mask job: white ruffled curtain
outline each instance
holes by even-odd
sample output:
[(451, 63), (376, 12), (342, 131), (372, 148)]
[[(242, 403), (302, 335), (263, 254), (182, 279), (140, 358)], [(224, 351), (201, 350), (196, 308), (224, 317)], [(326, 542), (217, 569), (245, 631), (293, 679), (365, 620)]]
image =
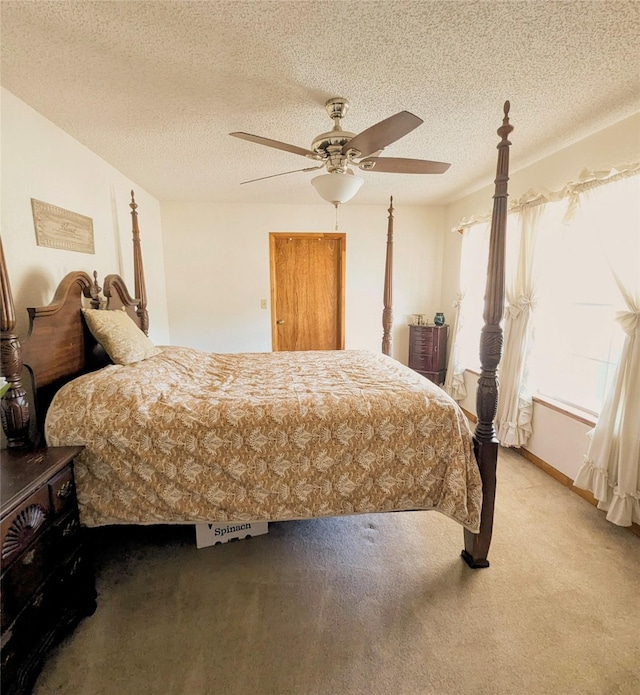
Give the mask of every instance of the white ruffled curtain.
[(534, 309), (536, 276), (534, 270), (536, 238), (536, 229), (545, 205), (525, 206), (518, 214), (520, 244), (515, 270), (506, 289), (507, 306), (505, 311), (504, 346), (500, 369), (499, 398), (496, 419), (497, 438), (504, 447), (521, 447), (525, 445), (532, 433), (532, 421), (533, 409), (532, 396), (528, 384), (528, 359), (532, 338), (532, 314)]
[(443, 387), (446, 392), (455, 400), (459, 402), (465, 399), (467, 394), (464, 378), (465, 366), (462, 360), (460, 348), (458, 341), (459, 334), (462, 322), (462, 313), (464, 296), (464, 292), (459, 292), (453, 305), (455, 310), (454, 317), (449, 338), (450, 348), (448, 358), (448, 366), (445, 381)]
[[(477, 367), (478, 359), (477, 342), (482, 324), (482, 294), (478, 294), (474, 289), (482, 286), (483, 291), (486, 278), (490, 229), (488, 221), (471, 224), (462, 230), (463, 235), (459, 277), (459, 288), (454, 305), (454, 318), (448, 338), (449, 343), (448, 368), (443, 389), (458, 402), (462, 401), (467, 395), (464, 379), (464, 373), (468, 366)], [(472, 351), (469, 343), (473, 344), (472, 335), (476, 338), (476, 349)]]
[[(607, 511), (606, 519), (618, 525), (625, 526), (640, 522), (640, 215), (630, 244), (627, 229), (621, 244), (624, 231), (615, 225), (615, 210), (611, 209), (609, 219), (602, 221), (598, 229), (601, 244), (625, 304), (625, 310), (617, 313), (616, 318), (625, 334), (624, 344), (611, 386), (606, 396), (602, 411), (595, 428), (589, 433), (591, 440), (584, 462), (575, 481), (576, 487), (591, 490), (598, 501), (598, 508)], [(635, 177), (624, 182), (631, 200), (637, 202), (640, 198), (640, 181)]]

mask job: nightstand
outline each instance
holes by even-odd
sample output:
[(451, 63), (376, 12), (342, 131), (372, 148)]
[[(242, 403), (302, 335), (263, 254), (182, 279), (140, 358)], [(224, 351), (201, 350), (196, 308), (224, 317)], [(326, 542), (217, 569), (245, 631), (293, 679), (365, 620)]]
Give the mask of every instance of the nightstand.
[(3, 449), (0, 470), (1, 498), (1, 564), (2, 694), (7, 695), (29, 692), (40, 670), (48, 649), (73, 627), (81, 618), (94, 612), (96, 595), (93, 571), (82, 542), (74, 480), (73, 459), (82, 451), (82, 447), (59, 447), (31, 450)]

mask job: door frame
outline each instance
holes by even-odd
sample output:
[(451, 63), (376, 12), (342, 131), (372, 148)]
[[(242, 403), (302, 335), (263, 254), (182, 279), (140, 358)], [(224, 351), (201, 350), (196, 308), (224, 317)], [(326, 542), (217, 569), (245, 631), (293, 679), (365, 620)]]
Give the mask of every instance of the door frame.
[(345, 295), (346, 273), (346, 233), (338, 232), (269, 232), (270, 264), (270, 288), (271, 312), (272, 351), (278, 351), (278, 333), (276, 327), (276, 302), (277, 298), (276, 285), (276, 273), (275, 262), (276, 240), (283, 238), (307, 238), (312, 237), (320, 239), (338, 239), (340, 243), (339, 248), (339, 269), (338, 308), (339, 314), (338, 329), (339, 333), (338, 338), (339, 349), (345, 350)]

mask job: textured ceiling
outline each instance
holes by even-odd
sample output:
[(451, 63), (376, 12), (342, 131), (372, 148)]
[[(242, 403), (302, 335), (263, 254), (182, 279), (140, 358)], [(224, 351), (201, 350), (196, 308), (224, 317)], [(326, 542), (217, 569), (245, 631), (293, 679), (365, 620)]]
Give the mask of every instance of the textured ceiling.
[(305, 158), (229, 137), (231, 131), (243, 131), (309, 148), (315, 136), (332, 128), (323, 103), (334, 95), (348, 97), (351, 106), (342, 128), (356, 133), (403, 109), (422, 117), (424, 124), (386, 149), (384, 155), (452, 162), (449, 172), (438, 176), (361, 172), (366, 183), (350, 204), (386, 204), (390, 193), (399, 204), (447, 203), (492, 181), (495, 171), (497, 135), (505, 99), (512, 101), (512, 171), (640, 110), (640, 3), (636, 0), (557, 1), (297, 0), (169, 1), (32, 2), (1, 0), (2, 85), (161, 200), (299, 203), (321, 202), (310, 182), (315, 173), (298, 173), (241, 186), (242, 181), (310, 166)]

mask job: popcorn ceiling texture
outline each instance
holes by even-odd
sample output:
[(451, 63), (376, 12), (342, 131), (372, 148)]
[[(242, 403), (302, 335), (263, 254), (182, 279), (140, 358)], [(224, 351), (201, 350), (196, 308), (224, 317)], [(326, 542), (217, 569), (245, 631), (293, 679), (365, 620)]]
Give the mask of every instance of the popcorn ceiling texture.
[(321, 203), (309, 181), (317, 172), (292, 174), (243, 186), (239, 182), (310, 166), (308, 159), (229, 137), (237, 129), (308, 148), (315, 136), (332, 128), (323, 103), (333, 96), (346, 96), (351, 104), (342, 128), (355, 133), (405, 108), (424, 119), (423, 125), (385, 150), (385, 155), (452, 162), (444, 176), (417, 176), (362, 172), (365, 184), (351, 204), (386, 204), (391, 193), (400, 204), (444, 204), (493, 181), (497, 135), (505, 99), (512, 101), (513, 136), (512, 171), (640, 111), (640, 1), (630, 0), (539, 2), (388, 0), (231, 1), (21, 2), (2, 0), (2, 85), (159, 199), (237, 202)]

